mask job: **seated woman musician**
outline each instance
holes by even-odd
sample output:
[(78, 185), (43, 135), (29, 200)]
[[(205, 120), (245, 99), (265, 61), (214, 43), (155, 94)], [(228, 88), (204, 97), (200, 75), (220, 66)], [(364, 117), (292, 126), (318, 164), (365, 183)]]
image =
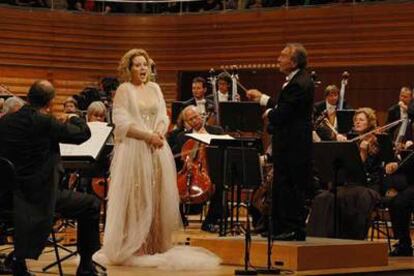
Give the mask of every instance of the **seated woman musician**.
[[(366, 184), (356, 183), (345, 183), (337, 188), (337, 217), (340, 218), (337, 222), (337, 229), (336, 233), (333, 232), (334, 226), (333, 219), (334, 215), (332, 207), (334, 198), (332, 191), (323, 191), (314, 198), (312, 205), (312, 210), (308, 226), (309, 235), (314, 236), (343, 238), (348, 239), (364, 239), (367, 235), (371, 213), (379, 201), (380, 197), (380, 193), (383, 189), (382, 184), (384, 172), (380, 152), (380, 147), (375, 133), (373, 133), (377, 126), (375, 111), (370, 108), (364, 107), (356, 110), (353, 120), (354, 125), (353, 130), (360, 138), (357, 143), (363, 167), (366, 174)], [(337, 141), (346, 141), (347, 137), (338, 134)]]

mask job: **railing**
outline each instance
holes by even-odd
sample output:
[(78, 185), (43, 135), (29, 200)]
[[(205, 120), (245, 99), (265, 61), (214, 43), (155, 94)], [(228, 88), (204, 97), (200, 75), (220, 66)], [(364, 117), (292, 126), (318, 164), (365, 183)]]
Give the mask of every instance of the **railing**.
[[(10, 0), (14, 5), (19, 6), (35, 8), (65, 9), (82, 12), (96, 12), (104, 14), (111, 13), (128, 13), (151, 14), (167, 14), (174, 13), (179, 14), (213, 12), (230, 12), (236, 10), (254, 11), (276, 9), (286, 9), (298, 7), (308, 7), (326, 5), (340, 5), (346, 3), (357, 4), (377, 2), (382, 0), (375, 0), (367, 1), (361, 0)], [(393, 2), (391, 0), (386, 2)]]

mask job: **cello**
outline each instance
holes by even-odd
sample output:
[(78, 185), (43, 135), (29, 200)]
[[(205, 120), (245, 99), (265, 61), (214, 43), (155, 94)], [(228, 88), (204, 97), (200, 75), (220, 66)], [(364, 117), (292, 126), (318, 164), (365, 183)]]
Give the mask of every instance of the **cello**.
[(214, 189), (207, 171), (206, 155), (205, 146), (194, 140), (190, 139), (184, 143), (181, 153), (181, 157), (184, 162), (182, 170), (178, 172), (177, 179), (178, 190), (181, 202), (187, 204), (200, 204), (206, 202), (214, 192)]

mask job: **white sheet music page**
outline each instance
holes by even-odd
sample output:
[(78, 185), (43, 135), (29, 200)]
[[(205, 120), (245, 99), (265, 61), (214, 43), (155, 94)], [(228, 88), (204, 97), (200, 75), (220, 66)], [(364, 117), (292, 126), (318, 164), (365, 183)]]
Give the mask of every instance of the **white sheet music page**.
[(235, 138), (227, 134), (223, 135), (219, 135), (204, 133), (187, 133), (186, 136), (188, 136), (192, 138), (205, 144), (210, 144), (212, 139), (223, 140), (234, 140)]
[(79, 145), (59, 143), (60, 147), (61, 156), (89, 156), (96, 160), (100, 151), (104, 145), (109, 136), (112, 131), (113, 127), (109, 126), (106, 122), (89, 122), (88, 125), (90, 129), (91, 133), (91, 138)]

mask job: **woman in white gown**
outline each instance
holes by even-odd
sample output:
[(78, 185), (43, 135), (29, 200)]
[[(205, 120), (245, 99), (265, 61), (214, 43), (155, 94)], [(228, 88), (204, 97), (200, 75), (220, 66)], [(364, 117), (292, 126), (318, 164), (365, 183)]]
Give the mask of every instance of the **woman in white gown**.
[[(164, 99), (160, 88), (156, 83), (149, 81), (149, 63), (150, 59), (147, 53), (141, 49), (132, 49), (123, 56), (118, 69), (123, 82), (116, 91), (113, 106), (113, 121), (115, 125), (115, 143), (114, 154), (110, 170), (111, 182), (108, 197), (108, 208), (102, 249), (98, 252), (95, 259), (107, 264), (128, 265), (177, 266), (174, 255), (181, 255), (182, 248), (166, 251), (172, 248), (171, 233), (180, 228), (181, 224), (179, 209), (179, 199), (176, 182), (176, 172), (174, 160), (170, 149), (164, 138), (169, 122)], [(214, 265), (218, 265), (218, 259), (213, 254), (212, 259)], [(210, 254), (206, 252), (201, 252), (201, 259)], [(180, 269), (187, 268), (185, 263)], [(149, 259), (148, 256), (157, 256)]]

